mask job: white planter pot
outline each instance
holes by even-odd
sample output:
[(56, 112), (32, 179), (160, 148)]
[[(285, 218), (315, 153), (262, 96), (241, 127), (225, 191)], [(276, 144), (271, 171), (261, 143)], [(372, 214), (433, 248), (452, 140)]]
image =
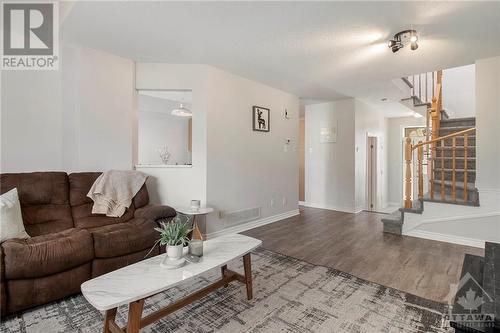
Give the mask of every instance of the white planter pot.
[(170, 258), (175, 259), (179, 259), (182, 257), (183, 253), (183, 245), (178, 245), (176, 246), (167, 246), (167, 256)]

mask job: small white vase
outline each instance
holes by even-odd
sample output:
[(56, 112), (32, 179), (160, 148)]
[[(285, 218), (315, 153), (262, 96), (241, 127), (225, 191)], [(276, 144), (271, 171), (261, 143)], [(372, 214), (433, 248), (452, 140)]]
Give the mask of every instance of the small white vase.
[(178, 259), (182, 258), (183, 252), (183, 245), (181, 244), (182, 245), (172, 246), (167, 246), (167, 256), (172, 259)]

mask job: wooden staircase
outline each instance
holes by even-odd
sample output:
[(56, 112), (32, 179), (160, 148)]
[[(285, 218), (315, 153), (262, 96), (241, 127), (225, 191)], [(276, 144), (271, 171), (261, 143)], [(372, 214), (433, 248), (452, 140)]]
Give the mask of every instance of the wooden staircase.
[[(432, 74), (432, 86), (433, 90), (432, 103), (427, 103), (427, 119), (428, 139), (424, 142), (413, 142), (410, 137), (406, 137), (404, 150), (405, 166), (405, 198), (403, 207), (381, 220), (384, 225), (384, 232), (402, 234), (405, 212), (421, 214), (424, 209), (424, 201), (432, 202), (473, 206), (479, 206), (479, 193), (475, 186), (476, 176), (476, 149), (475, 118), (459, 118), (449, 119), (442, 106), (442, 71)], [(427, 168), (428, 180), (424, 176), (423, 168)], [(427, 191), (424, 195), (424, 184), (428, 181)], [(414, 100), (421, 102), (422, 98), (415, 96)], [(417, 81), (422, 82), (421, 78)], [(428, 91), (427, 87), (423, 90)]]
[(468, 131), (472, 132), (467, 137), (458, 135), (439, 141), (442, 144), (435, 147), (436, 151), (433, 161), (433, 180), (434, 186), (431, 186), (433, 193), (428, 193), (423, 199), (427, 201), (469, 205), (474, 206), (479, 206), (479, 196), (477, 188), (475, 187), (476, 173), (476, 138), (474, 129), (475, 127), (475, 118), (457, 118), (453, 119), (441, 119), (439, 129), (439, 137), (444, 137)]

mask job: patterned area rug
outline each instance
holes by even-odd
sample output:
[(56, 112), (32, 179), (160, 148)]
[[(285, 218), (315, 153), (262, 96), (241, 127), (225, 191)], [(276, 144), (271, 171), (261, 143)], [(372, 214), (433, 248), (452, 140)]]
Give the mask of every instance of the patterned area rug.
[[(269, 251), (260, 249), (252, 254), (254, 285), (254, 299), (247, 302), (244, 285), (234, 282), (202, 299), (145, 328), (141, 332), (297, 332), (451, 332), (450, 328), (442, 322), (442, 314), (447, 310), (447, 306), (366, 281), (333, 269), (315, 265)], [(102, 332), (103, 314), (92, 307), (80, 294), (6, 318), (1, 324), (1, 332)], [(182, 285), (148, 299), (145, 305), (146, 314), (170, 303), (218, 278), (219, 270), (188, 285)], [(127, 306), (119, 308), (117, 319), (120, 324), (125, 325)], [(242, 264), (235, 260), (229, 268), (242, 270)]]

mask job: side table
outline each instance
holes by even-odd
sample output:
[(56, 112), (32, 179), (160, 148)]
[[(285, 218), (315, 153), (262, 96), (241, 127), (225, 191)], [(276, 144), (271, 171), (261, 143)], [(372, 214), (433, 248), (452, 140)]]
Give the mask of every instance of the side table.
[(203, 240), (203, 236), (197, 224), (197, 220), (196, 217), (200, 215), (206, 215), (214, 211), (214, 209), (210, 207), (201, 207), (197, 210), (194, 210), (189, 207), (178, 207), (177, 206), (176, 211), (184, 215), (191, 217), (193, 225), (193, 234), (192, 238), (195, 239), (199, 239)]

